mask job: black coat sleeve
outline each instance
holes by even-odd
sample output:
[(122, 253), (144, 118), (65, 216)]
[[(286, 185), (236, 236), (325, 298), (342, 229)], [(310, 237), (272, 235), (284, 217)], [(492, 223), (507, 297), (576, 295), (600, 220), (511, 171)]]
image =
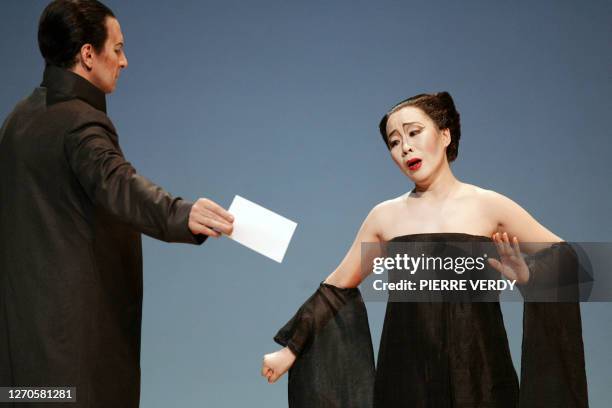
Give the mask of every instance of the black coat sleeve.
[[(525, 298), (523, 322), (523, 333), (519, 408), (554, 407), (570, 407), (588, 408), (587, 381), (586, 376), (581, 322), (580, 305), (579, 301), (567, 301), (578, 299), (578, 272), (579, 268), (576, 251), (567, 243), (561, 242), (527, 257), (526, 261), (530, 270), (530, 279), (527, 285), (521, 289)], [(529, 301), (530, 299), (545, 300), (549, 301)], [(563, 301), (554, 302), (555, 298)]]
[(141, 232), (154, 238), (168, 242), (179, 242), (201, 244), (207, 237), (203, 235), (193, 235), (188, 227), (188, 218), (193, 203), (171, 195), (162, 188), (136, 172), (134, 168), (124, 157), (119, 145), (114, 127), (104, 114), (89, 116), (78, 119), (73, 129), (66, 136), (64, 140), (65, 155), (72, 170), (91, 201), (119, 219)]

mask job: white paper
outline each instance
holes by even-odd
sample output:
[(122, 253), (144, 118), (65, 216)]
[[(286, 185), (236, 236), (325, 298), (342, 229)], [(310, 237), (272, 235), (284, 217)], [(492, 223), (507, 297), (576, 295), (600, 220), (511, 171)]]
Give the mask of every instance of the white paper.
[(297, 225), (298, 224), (240, 196), (236, 195), (228, 210), (234, 216), (233, 231), (229, 237), (239, 243), (274, 260), (281, 263)]

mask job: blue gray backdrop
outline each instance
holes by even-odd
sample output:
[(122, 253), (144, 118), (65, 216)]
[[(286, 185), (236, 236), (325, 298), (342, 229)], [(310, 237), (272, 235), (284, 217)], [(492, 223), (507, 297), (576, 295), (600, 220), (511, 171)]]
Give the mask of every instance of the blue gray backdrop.
[[(394, 103), (415, 93), (447, 90), (453, 95), (462, 117), (462, 140), (454, 170), (459, 179), (508, 195), (555, 233), (570, 241), (609, 241), (612, 234), (609, 154), (612, 149), (610, 126), (612, 3), (606, 1), (468, 2), (355, 1), (161, 2), (108, 0), (123, 27), (129, 64), (109, 102), (109, 115), (117, 127), (124, 152), (138, 170), (173, 193), (187, 198), (210, 197), (227, 207), (237, 193), (299, 222), (283, 264), (278, 264), (226, 239), (211, 240), (201, 247), (164, 244), (145, 237), (145, 287), (142, 354), (142, 407), (223, 407), (256, 406), (279, 407), (286, 406), (286, 378), (271, 386), (259, 375), (262, 354), (278, 349), (271, 336), (339, 263), (367, 212), (378, 202), (401, 194), (413, 187), (391, 161), (376, 129), (380, 116)], [(0, 28), (1, 77), (0, 114), (4, 118), (16, 102), (40, 83), (43, 65), (36, 43), (37, 20), (47, 1), (3, 1)], [(607, 406), (612, 397), (609, 381), (612, 374), (612, 304), (582, 304), (590, 399), (593, 407)], [(519, 366), (522, 308), (520, 304), (503, 305), (515, 365)], [(384, 303), (367, 304), (376, 351), (383, 319)]]

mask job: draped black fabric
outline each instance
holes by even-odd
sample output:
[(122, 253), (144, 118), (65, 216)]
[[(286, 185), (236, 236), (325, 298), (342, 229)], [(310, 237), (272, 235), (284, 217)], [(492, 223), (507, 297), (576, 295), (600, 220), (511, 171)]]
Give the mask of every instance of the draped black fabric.
[(298, 357), (290, 370), (288, 389), (289, 406), (293, 408), (333, 407), (344, 408), (371, 408), (374, 379), (374, 359), (366, 308), (358, 288), (341, 289), (321, 282), (320, 287), (304, 304), (295, 315), (277, 334), (274, 339), (281, 345), (289, 347)]
[(520, 408), (551, 407), (588, 407), (587, 387), (582, 336), (580, 306), (578, 302), (531, 302), (530, 299), (579, 299), (578, 278), (579, 267), (577, 255), (574, 249), (566, 242), (561, 242), (528, 257), (527, 261), (530, 271), (530, 279), (526, 287), (521, 288), (526, 301), (524, 305)]
[[(321, 316), (319, 323), (336, 319), (346, 307), (336, 308), (328, 306), (341, 303), (315, 301), (320, 307), (312, 307), (316, 292), (281, 331), (284, 345), (290, 344), (293, 338), (304, 346), (290, 371), (289, 384), (289, 407), (336, 407), (371, 406), (379, 408), (410, 407), (437, 408), (481, 408), (588, 407), (579, 303), (544, 303), (526, 302), (524, 310), (521, 387), (512, 362), (499, 302), (468, 303), (462, 302), (388, 302), (379, 351), (372, 400), (356, 405), (350, 394), (361, 392), (346, 380), (366, 372), (365, 365), (346, 365), (335, 356), (339, 349), (347, 356), (353, 350), (357, 353), (371, 344), (365, 309), (361, 313), (366, 319), (338, 319), (342, 324), (313, 324), (313, 316)], [(569, 245), (559, 244), (526, 258), (535, 286), (550, 283), (550, 274), (570, 277), (575, 264), (575, 254)], [(408, 234), (394, 238), (396, 242), (491, 242), (488, 237), (459, 233)], [(337, 398), (331, 401), (312, 397), (322, 391)], [(332, 382), (329, 375), (332, 371), (341, 373), (342, 380)], [(565, 272), (558, 273), (561, 264)], [(524, 290), (534, 290), (529, 284)], [(359, 331), (360, 336), (350, 336)]]

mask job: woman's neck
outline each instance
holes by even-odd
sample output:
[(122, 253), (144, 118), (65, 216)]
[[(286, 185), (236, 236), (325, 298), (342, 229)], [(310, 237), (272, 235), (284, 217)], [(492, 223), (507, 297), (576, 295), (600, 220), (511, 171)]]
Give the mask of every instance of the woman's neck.
[(448, 163), (444, 162), (438, 172), (434, 172), (428, 179), (415, 183), (414, 194), (415, 197), (425, 197), (436, 200), (446, 198), (457, 189), (458, 189), (461, 183), (453, 174)]

